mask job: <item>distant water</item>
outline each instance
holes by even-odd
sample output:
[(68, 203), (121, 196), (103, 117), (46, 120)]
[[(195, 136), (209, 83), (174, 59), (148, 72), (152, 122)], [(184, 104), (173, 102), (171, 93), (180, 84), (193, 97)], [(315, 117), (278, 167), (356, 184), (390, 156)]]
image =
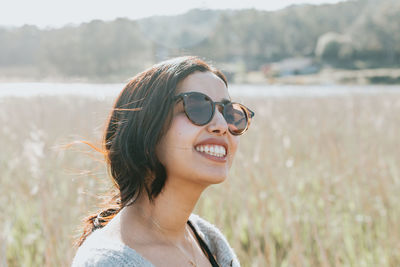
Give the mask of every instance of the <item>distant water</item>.
[[(279, 85), (252, 85), (245, 84), (241, 85), (229, 85), (229, 91), (232, 97), (282, 97), (293, 96), (316, 97), (325, 97), (335, 95), (364, 94), (393, 93), (400, 94), (400, 85), (392, 86), (383, 85), (347, 86), (341, 85), (313, 86)], [(92, 97), (102, 99), (109, 97), (116, 97), (125, 85), (123, 84), (99, 84), (77, 83), (0, 83), (0, 97), (9, 96), (28, 97), (42, 95), (76, 95)]]

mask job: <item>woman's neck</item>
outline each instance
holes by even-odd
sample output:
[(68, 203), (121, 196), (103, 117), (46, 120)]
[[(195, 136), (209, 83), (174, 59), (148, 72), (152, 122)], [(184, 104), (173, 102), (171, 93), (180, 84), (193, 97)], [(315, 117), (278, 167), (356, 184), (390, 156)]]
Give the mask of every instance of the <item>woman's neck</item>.
[(133, 221), (140, 224), (149, 230), (161, 232), (164, 237), (173, 242), (178, 242), (184, 238), (186, 231), (186, 224), (202, 192), (206, 186), (190, 184), (174, 183), (174, 184), (166, 182), (162, 192), (151, 203), (146, 194), (142, 194), (135, 203), (125, 208), (124, 209), (121, 219), (121, 223), (129, 227)]

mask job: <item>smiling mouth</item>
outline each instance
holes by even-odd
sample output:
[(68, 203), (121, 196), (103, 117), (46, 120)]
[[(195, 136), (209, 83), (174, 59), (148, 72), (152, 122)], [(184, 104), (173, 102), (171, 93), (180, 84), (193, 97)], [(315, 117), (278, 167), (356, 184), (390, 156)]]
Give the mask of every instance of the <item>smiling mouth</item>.
[(226, 155), (226, 150), (224, 146), (218, 145), (199, 145), (195, 147), (196, 151), (219, 158), (224, 158)]

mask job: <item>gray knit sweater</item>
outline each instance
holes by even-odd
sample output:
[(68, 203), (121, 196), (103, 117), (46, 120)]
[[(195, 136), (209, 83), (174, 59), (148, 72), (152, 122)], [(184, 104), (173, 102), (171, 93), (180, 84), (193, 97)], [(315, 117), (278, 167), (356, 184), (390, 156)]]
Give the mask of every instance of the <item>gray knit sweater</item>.
[[(134, 266), (147, 267), (153, 267), (155, 266), (134, 250), (121, 242), (111, 240), (104, 235), (101, 229), (99, 229), (90, 234), (85, 241), (79, 248), (72, 262), (72, 267), (106, 267), (113, 266), (130, 267)], [(204, 239), (212, 253), (215, 255), (217, 261), (221, 267), (225, 267), (230, 266), (235, 267), (239, 267), (240, 265), (237, 257), (225, 238), (219, 230), (215, 226), (196, 215), (192, 214), (189, 219), (198, 232), (204, 233)]]

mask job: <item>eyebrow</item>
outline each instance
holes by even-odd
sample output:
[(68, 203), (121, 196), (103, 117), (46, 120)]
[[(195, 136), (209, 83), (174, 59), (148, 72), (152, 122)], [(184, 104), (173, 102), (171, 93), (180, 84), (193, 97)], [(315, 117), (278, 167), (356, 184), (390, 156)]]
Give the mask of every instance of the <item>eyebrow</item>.
[(219, 102), (231, 102), (231, 99), (224, 98)]
[[(205, 95), (211, 99), (212, 101), (217, 102), (232, 102), (231, 98), (230, 97), (229, 95), (229, 99), (225, 98), (222, 98), (221, 101), (216, 101), (212, 100), (212, 98), (206, 94), (200, 92), (196, 92), (199, 93), (203, 94)], [(183, 94), (188, 93), (194, 93), (197, 91), (187, 91), (189, 92), (185, 92), (179, 93), (180, 94), (173, 96), (176, 98)]]

